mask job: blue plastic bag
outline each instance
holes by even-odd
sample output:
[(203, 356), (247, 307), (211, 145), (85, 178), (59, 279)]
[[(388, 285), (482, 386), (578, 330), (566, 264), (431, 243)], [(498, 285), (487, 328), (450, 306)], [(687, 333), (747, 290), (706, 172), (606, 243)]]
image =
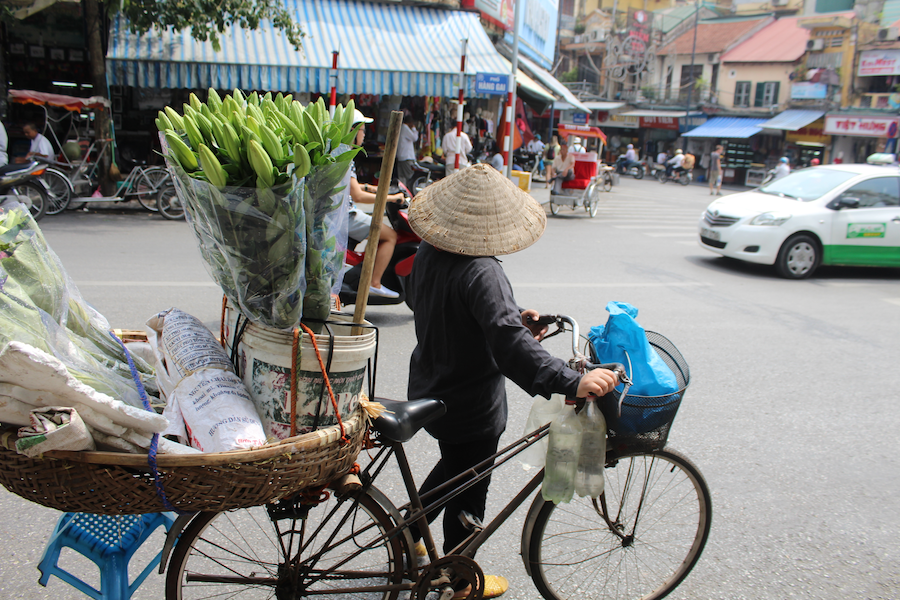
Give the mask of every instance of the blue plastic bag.
[(605, 308), (610, 314), (606, 325), (592, 327), (589, 336), (599, 362), (604, 363), (618, 362), (631, 369), (630, 375), (634, 385), (628, 390), (628, 395), (645, 396), (663, 396), (678, 391), (678, 384), (674, 374), (648, 342), (645, 331), (636, 321), (638, 310), (629, 303), (610, 301)]

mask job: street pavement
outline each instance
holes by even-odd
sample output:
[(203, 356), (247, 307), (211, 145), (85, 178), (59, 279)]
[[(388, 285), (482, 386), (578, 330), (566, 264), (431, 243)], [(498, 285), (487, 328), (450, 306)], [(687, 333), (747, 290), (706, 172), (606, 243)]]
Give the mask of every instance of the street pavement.
[[(585, 331), (606, 321), (605, 304), (611, 300), (626, 301), (639, 308), (639, 323), (672, 339), (691, 366), (691, 383), (668, 443), (691, 458), (704, 474), (713, 495), (713, 525), (708, 544), (696, 568), (670, 599), (888, 599), (900, 597), (900, 460), (895, 450), (900, 418), (895, 406), (900, 375), (896, 364), (900, 351), (900, 270), (825, 268), (809, 281), (780, 280), (771, 268), (717, 258), (696, 245), (697, 222), (710, 197), (706, 186), (684, 186), (625, 178), (604, 197), (597, 216), (591, 219), (581, 207), (549, 218), (545, 236), (528, 250), (501, 258), (521, 306), (574, 316)], [(177, 305), (218, 330), (221, 296), (206, 274), (188, 226), (122, 206), (48, 217), (40, 225), (83, 294), (117, 327), (139, 328), (154, 312)], [(0, 563), (0, 595), (5, 598), (64, 599), (84, 597), (55, 578), (46, 590), (37, 584), (37, 562), (58, 514), (2, 491), (0, 495), (0, 538), (7, 547), (7, 558)], [(401, 305), (370, 308), (366, 317), (381, 329), (377, 394), (388, 397), (405, 398), (409, 356), (416, 342), (411, 312)], [(507, 575), (512, 585), (504, 599), (535, 600), (540, 596), (525, 573), (518, 552), (525, 507), (520, 508), (477, 556), (486, 573)], [(530, 475), (514, 464), (494, 474), (487, 518), (497, 513)], [(510, 418), (503, 442), (520, 437), (532, 399), (509, 383)], [(417, 478), (424, 477), (436, 459), (436, 443), (423, 433), (407, 445)], [(162, 598), (162, 577), (151, 576), (134, 598)], [(402, 490), (393, 473), (379, 484), (396, 503), (402, 503)], [(548, 349), (565, 358), (569, 342), (555, 338), (547, 342)], [(532, 193), (541, 202), (549, 196), (539, 183)]]

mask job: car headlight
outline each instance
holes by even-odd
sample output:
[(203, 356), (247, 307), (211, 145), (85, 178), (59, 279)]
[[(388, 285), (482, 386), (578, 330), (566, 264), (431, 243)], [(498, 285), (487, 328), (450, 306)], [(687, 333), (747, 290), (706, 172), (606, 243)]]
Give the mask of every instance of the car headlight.
[(756, 216), (749, 223), (750, 225), (761, 226), (779, 226), (785, 223), (792, 215), (787, 213), (779, 212), (767, 212)]

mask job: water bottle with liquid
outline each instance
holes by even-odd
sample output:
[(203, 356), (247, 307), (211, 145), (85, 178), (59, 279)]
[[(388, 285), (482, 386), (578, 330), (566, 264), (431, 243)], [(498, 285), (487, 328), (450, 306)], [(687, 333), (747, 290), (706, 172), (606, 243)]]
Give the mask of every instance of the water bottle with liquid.
[(551, 501), (557, 504), (561, 502), (567, 503), (572, 499), (575, 488), (575, 481), (582, 442), (582, 426), (574, 410), (574, 400), (567, 400), (565, 406), (551, 424), (549, 432), (549, 445), (546, 460), (544, 479), (542, 485), (542, 496), (547, 501)]
[(606, 439), (607, 429), (605, 418), (597, 406), (594, 397), (589, 396), (583, 409), (578, 416), (582, 427), (582, 443), (575, 483), (575, 492), (582, 497), (596, 498), (604, 491), (604, 473), (607, 443)]
[[(551, 422), (564, 406), (564, 396), (554, 393), (549, 400), (540, 396), (536, 396), (522, 434), (526, 435)], [(540, 468), (544, 466), (548, 445), (548, 437), (546, 436), (520, 453), (518, 457), (525, 470), (535, 467)]]

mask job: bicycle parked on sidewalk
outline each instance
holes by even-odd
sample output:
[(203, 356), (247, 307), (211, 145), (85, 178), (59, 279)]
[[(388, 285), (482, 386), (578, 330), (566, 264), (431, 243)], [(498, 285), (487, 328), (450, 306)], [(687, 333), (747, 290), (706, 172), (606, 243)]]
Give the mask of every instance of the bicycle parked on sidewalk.
[[(401, 596), (423, 600), (436, 591), (443, 600), (470, 584), (469, 599), (481, 598), (485, 577), (473, 555), (542, 484), (543, 469), (530, 480), (489, 524), (470, 523), (471, 535), (451, 553), (439, 558), (424, 514), (439, 508), (549, 434), (545, 425), (498, 451), (491, 459), (420, 498), (404, 446), (422, 427), (446, 413), (440, 400), (382, 401), (389, 410), (373, 422), (374, 444), (370, 461), (360, 473), (361, 486), (352, 491), (320, 490), (264, 506), (221, 513), (198, 513), (183, 530), (173, 528), (168, 541), (179, 538), (167, 567), (166, 596), (168, 600), (217, 597), (240, 598), (317, 598), (346, 597), (393, 600)], [(523, 525), (521, 551), (525, 567), (543, 597), (549, 600), (659, 599), (680, 585), (698, 560), (709, 535), (712, 515), (710, 492), (698, 468), (680, 453), (664, 448), (670, 427), (690, 379), (688, 367), (678, 350), (662, 335), (647, 332), (648, 339), (679, 380), (678, 392), (653, 399), (627, 395), (628, 378), (622, 365), (595, 365), (579, 351), (579, 329), (574, 319), (560, 315), (541, 317), (540, 322), (557, 325), (551, 336), (566, 331), (572, 334), (573, 367), (581, 371), (602, 367), (617, 371), (625, 387), (620, 400), (607, 395), (602, 401), (622, 408), (610, 412), (605, 491), (597, 498), (579, 498), (566, 505), (545, 502), (539, 492), (534, 498)], [(398, 507), (375, 484), (394, 456), (409, 500)], [(428, 557), (418, 557), (409, 527), (416, 522), (421, 530)], [(641, 418), (653, 420), (652, 429), (625, 433)]]

